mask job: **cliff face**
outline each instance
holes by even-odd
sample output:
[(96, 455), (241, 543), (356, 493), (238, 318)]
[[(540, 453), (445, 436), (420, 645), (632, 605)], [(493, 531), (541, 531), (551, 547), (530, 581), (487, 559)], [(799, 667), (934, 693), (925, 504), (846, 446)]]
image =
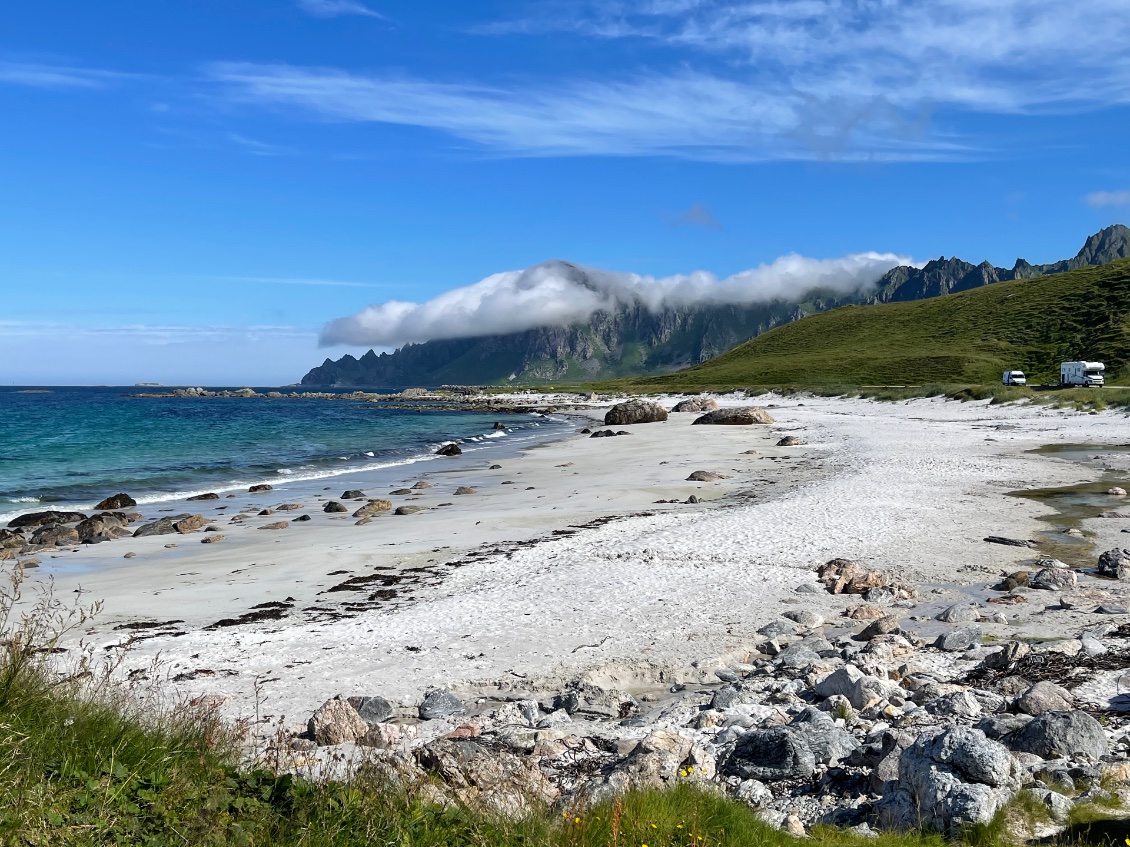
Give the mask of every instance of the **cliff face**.
[(804, 301), (781, 301), (751, 305), (709, 305), (668, 308), (654, 313), (638, 302), (594, 313), (587, 322), (568, 326), (548, 326), (506, 335), (434, 341), (406, 345), (393, 353), (377, 354), (371, 350), (360, 358), (347, 355), (336, 361), (328, 359), (302, 377), (303, 386), (395, 387), (452, 383), (473, 384), (539, 384), (665, 373), (705, 361), (772, 328), (810, 314), (850, 304), (915, 300), (944, 295), (1006, 280), (1051, 274), (1130, 256), (1130, 228), (1115, 225), (1090, 237), (1075, 258), (1047, 265), (1032, 265), (1019, 258), (1012, 269), (997, 268), (986, 262), (976, 266), (956, 258), (933, 260), (921, 268), (899, 267), (888, 272), (871, 288), (850, 295), (821, 290), (806, 292)]

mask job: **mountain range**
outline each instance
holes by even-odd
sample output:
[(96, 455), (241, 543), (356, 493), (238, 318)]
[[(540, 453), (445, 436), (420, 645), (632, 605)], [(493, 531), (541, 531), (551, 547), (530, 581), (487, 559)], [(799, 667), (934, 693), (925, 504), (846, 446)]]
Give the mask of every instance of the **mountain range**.
[[(650, 310), (640, 300), (595, 313), (586, 321), (568, 326), (547, 326), (509, 334), (407, 344), (391, 354), (371, 350), (359, 358), (347, 354), (336, 361), (328, 359), (301, 378), (303, 386), (395, 387), (450, 384), (522, 384), (577, 383), (620, 377), (664, 374), (701, 364), (776, 327), (842, 306), (922, 300), (960, 292), (999, 282), (1045, 276), (1130, 257), (1130, 228), (1117, 224), (1090, 236), (1074, 258), (1038, 266), (1018, 258), (1011, 270), (983, 262), (978, 265), (943, 256), (920, 267), (900, 266), (888, 271), (874, 285), (849, 294), (828, 289), (811, 289), (798, 300), (746, 305), (701, 304)], [(561, 271), (584, 279), (585, 269), (560, 261)]]

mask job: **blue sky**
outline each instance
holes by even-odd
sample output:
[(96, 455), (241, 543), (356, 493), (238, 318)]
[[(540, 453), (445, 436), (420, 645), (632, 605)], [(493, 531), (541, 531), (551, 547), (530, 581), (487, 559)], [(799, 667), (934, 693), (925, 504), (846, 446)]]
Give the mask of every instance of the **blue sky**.
[[(365, 345), (318, 348), (318, 335), (328, 323), (389, 300), (424, 304), (444, 292), (551, 259), (663, 278), (705, 270), (723, 279), (790, 254), (831, 261), (869, 252), (925, 260), (941, 254), (1010, 265), (1019, 254), (1036, 263), (1071, 256), (1093, 230), (1129, 219), (1130, 20), (1123, 0), (906, 0), (603, 0), (271, 0), (125, 0), (113, 3), (40, 0), (0, 10), (0, 187), (0, 383), (287, 383), (324, 358), (364, 350)], [(397, 340), (379, 329), (351, 340)]]

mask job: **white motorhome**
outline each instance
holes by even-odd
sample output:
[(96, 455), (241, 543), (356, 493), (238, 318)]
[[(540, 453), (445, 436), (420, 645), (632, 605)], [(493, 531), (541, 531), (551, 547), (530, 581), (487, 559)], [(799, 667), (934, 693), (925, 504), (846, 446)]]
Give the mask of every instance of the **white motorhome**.
[(1061, 363), (1060, 380), (1060, 386), (1103, 387), (1105, 381), (1104, 377), (1105, 367), (1103, 363), (1095, 362), (1076, 361)]
[(1017, 370), (1005, 370), (1002, 375), (1002, 385), (1026, 386), (1026, 377), (1023, 371)]

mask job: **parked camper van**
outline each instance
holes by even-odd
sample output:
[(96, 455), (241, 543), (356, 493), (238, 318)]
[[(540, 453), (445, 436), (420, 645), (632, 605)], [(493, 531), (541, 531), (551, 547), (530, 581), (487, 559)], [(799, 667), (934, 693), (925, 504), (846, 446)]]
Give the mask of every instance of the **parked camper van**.
[(1093, 362), (1078, 361), (1061, 363), (1060, 386), (1103, 387), (1105, 381), (1104, 377), (1105, 367), (1103, 363)]
[(1017, 370), (1008, 370), (1003, 372), (1002, 377), (1002, 385), (1022, 386), (1026, 385), (1026, 377), (1023, 371)]

